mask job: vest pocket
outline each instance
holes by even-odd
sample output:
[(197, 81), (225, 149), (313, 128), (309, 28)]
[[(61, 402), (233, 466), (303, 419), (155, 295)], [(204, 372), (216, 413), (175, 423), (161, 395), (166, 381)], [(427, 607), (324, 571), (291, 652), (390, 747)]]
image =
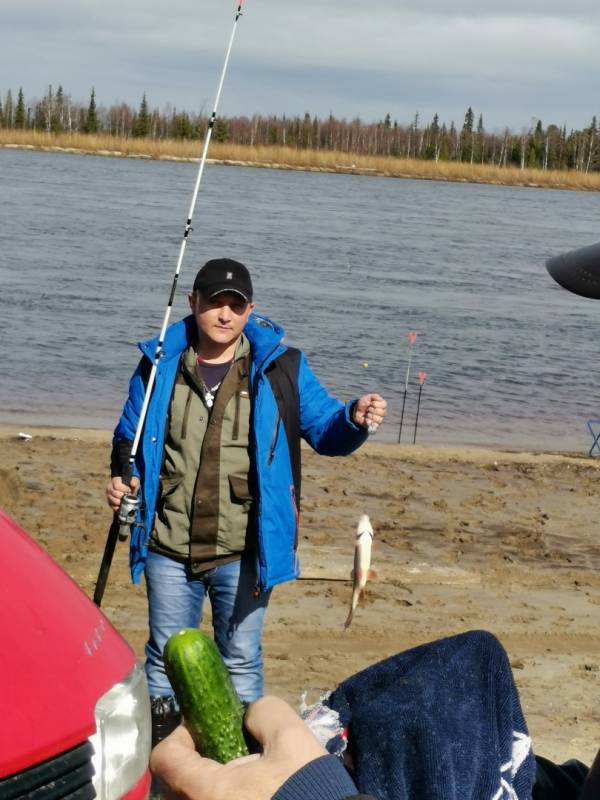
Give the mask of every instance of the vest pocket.
[(249, 511), (251, 506), (252, 498), (250, 493), (248, 479), (247, 475), (243, 475), (229, 474), (228, 478), (229, 480), (231, 498), (232, 502), (243, 505), (245, 511)]
[(183, 486), (183, 476), (179, 475), (176, 475), (164, 478), (160, 478), (160, 485), (159, 500), (157, 504), (157, 513), (164, 522), (165, 516), (165, 511), (170, 510), (181, 512), (186, 512), (183, 503), (183, 499), (178, 489)]

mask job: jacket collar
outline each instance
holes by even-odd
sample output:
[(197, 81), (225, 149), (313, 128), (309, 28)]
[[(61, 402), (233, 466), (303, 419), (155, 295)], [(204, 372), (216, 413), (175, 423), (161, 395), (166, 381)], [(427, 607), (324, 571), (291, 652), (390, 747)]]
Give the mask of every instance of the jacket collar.
[[(251, 359), (257, 369), (263, 368), (283, 349), (281, 343), (285, 333), (283, 328), (264, 316), (254, 313), (250, 317), (244, 329), (244, 333), (250, 342), (251, 348)], [(178, 359), (182, 352), (194, 341), (195, 333), (195, 321), (193, 315), (190, 315), (168, 327), (162, 349), (162, 358), (169, 360), (174, 358)], [(152, 361), (158, 344), (158, 336), (137, 344), (141, 351)]]

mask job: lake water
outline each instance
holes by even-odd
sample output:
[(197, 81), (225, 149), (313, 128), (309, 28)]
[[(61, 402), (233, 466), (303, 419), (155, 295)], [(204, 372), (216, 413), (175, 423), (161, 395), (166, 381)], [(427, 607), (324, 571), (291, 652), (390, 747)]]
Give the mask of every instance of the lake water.
[[(389, 441), (397, 439), (407, 363), (407, 332), (416, 330), (402, 441), (412, 441), (417, 401), (416, 371), (425, 371), (417, 440), (424, 443), (480, 443), (586, 452), (591, 442), (584, 421), (600, 414), (600, 394), (597, 377), (600, 354), (600, 304), (565, 292), (548, 275), (543, 262), (549, 256), (600, 240), (600, 207), (598, 194), (244, 168), (208, 165), (205, 170), (172, 318), (186, 313), (186, 293), (198, 267), (210, 257), (229, 256), (244, 261), (253, 272), (258, 309), (286, 327), (288, 342), (304, 349), (317, 374), (331, 391), (345, 400), (373, 388), (389, 399), (389, 420), (376, 438)], [(166, 305), (197, 169), (195, 164), (0, 150), (0, 332), (4, 346), (0, 382), (0, 421), (27, 426), (35, 423), (112, 428), (119, 415), (129, 375), (139, 359), (135, 342), (158, 333)]]

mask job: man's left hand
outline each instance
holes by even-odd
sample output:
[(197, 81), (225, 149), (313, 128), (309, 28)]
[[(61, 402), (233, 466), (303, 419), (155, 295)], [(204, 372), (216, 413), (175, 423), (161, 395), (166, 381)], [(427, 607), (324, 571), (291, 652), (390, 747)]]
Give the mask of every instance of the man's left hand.
[(387, 413), (387, 401), (377, 393), (371, 393), (361, 396), (355, 405), (352, 417), (352, 421), (358, 426), (366, 428), (373, 426), (377, 427), (382, 423)]

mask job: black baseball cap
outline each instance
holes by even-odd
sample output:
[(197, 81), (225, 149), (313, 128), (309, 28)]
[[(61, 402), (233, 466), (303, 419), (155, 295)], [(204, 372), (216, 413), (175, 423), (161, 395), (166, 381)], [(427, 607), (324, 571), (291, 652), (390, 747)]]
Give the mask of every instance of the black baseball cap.
[(252, 302), (253, 290), (251, 278), (248, 270), (244, 264), (235, 260), (227, 258), (208, 260), (197, 274), (193, 286), (193, 291), (200, 291), (208, 300), (223, 292), (235, 292), (248, 302)]
[(580, 296), (595, 299), (600, 299), (600, 243), (597, 243), (553, 257), (547, 260), (546, 265), (549, 274), (564, 288)]

